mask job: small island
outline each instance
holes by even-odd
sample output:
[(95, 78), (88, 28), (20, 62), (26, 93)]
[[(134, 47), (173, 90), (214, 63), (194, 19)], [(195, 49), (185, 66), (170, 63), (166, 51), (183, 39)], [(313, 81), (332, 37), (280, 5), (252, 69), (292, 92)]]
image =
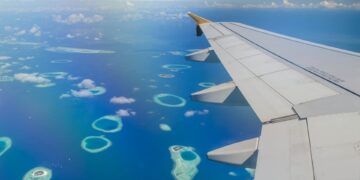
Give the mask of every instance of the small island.
[(59, 60), (52, 60), (51, 63), (56, 63), (54, 64), (59, 63), (57, 64), (69, 63), (73, 61), (71, 60), (65, 59), (61, 59)]
[(49, 169), (45, 167), (35, 167), (27, 172), (23, 178), (23, 180), (50, 180), (52, 176), (52, 171)]
[(191, 68), (192, 67), (188, 65), (178, 64), (166, 64), (162, 66), (164, 69), (167, 69), (173, 72), (178, 72), (178, 71)]
[(44, 83), (42, 84), (38, 84), (34, 86), (40, 88), (45, 88), (54, 86), (57, 84), (53, 83)]
[(121, 117), (113, 115), (107, 115), (102, 117), (101, 117), (97, 119), (92, 123), (92, 127), (96, 130), (107, 133), (113, 133), (117, 132), (121, 130), (123, 126)]
[(172, 128), (167, 124), (163, 123), (162, 122), (159, 126), (162, 131), (168, 131), (166, 132), (172, 131)]
[(12, 140), (8, 137), (0, 137), (0, 156), (1, 156), (7, 151), (11, 148), (12, 144)]
[(178, 180), (191, 180), (196, 175), (198, 171), (197, 167), (201, 161), (201, 159), (199, 155), (194, 151), (194, 148), (190, 147), (175, 145), (168, 148), (171, 154), (171, 158), (174, 162), (174, 166), (172, 172), (173, 177)]
[(109, 148), (112, 144), (112, 143), (110, 140), (103, 136), (88, 136), (84, 138), (81, 143), (81, 147), (86, 151), (90, 153), (98, 153), (103, 151)]
[(67, 75), (69, 74), (66, 72), (48, 72), (46, 73), (41, 73), (40, 76), (42, 77), (49, 78), (62, 79)]
[(207, 88), (210, 87), (216, 86), (216, 84), (212, 82), (202, 82), (198, 83), (199, 86)]
[(158, 76), (162, 78), (173, 78), (176, 76), (172, 74), (159, 74)]
[(237, 176), (237, 173), (233, 171), (232, 171), (228, 172), (229, 177), (230, 176), (234, 176), (233, 177)]

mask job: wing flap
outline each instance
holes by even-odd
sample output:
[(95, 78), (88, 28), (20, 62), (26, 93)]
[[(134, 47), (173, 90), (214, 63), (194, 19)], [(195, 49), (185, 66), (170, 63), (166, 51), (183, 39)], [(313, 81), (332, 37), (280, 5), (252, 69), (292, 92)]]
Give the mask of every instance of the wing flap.
[(267, 179), (286, 180), (307, 180), (313, 179), (313, 175), (310, 145), (308, 135), (306, 120), (293, 119), (285, 122), (263, 125), (259, 143), (258, 156), (255, 178), (263, 180)]
[(354, 112), (352, 113), (347, 113), (312, 117), (308, 118), (309, 133), (311, 140), (311, 146), (316, 179), (336, 180), (339, 179), (354, 180), (360, 179), (360, 112)]

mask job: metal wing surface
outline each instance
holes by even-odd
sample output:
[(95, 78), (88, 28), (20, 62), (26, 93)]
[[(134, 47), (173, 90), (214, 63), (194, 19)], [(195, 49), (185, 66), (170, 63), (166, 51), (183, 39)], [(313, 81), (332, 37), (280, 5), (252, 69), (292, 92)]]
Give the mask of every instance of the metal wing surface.
[(274, 179), (278, 180), (303, 179), (360, 179), (360, 54), (281, 35), (242, 24), (229, 22), (212, 22), (194, 14), (188, 13), (197, 22), (197, 35), (204, 34), (211, 47), (188, 55), (187, 58), (197, 61), (212, 62), (215, 56), (221, 62), (233, 80), (192, 94), (194, 100), (213, 103), (235, 103), (243, 97), (255, 112), (262, 124), (262, 131), (259, 137), (232, 144), (209, 152), (208, 157), (213, 160), (231, 164), (240, 165), (249, 168), (256, 168), (255, 179), (262, 180)]

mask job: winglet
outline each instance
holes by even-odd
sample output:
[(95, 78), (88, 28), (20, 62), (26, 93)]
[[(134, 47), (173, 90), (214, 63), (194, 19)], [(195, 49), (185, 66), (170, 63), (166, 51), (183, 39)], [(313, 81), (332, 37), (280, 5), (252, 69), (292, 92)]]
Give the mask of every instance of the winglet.
[(188, 12), (188, 15), (198, 24), (196, 25), (206, 24), (204, 23), (208, 23), (212, 22), (204, 18), (190, 12)]

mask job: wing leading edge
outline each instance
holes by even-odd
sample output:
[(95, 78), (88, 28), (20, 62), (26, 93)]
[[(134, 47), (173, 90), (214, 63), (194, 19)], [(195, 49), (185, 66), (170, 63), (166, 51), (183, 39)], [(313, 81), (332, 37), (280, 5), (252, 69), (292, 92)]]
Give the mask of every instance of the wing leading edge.
[(255, 179), (261, 180), (266, 179), (360, 179), (360, 124), (360, 55), (357, 53), (338, 49), (301, 40), (277, 34), (238, 23), (216, 23), (196, 15), (189, 13), (207, 39), (211, 47), (199, 52), (193, 53), (187, 57), (198, 61), (207, 62), (206, 58), (215, 53), (218, 58), (228, 72), (233, 81), (203, 90), (192, 94), (194, 100), (206, 102), (226, 104), (231, 101), (240, 101), (243, 96), (263, 124), (260, 137), (247, 140), (208, 152), (209, 159), (231, 164), (241, 165), (247, 168), (256, 168)]

